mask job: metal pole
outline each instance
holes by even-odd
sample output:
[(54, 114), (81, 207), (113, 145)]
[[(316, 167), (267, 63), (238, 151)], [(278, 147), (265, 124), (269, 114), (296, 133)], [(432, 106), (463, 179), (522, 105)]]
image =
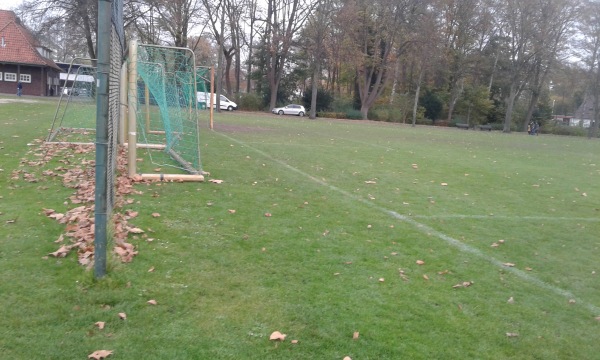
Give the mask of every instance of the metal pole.
[(213, 117), (214, 111), (213, 113), (214, 99), (214, 77), (214, 67), (210, 67), (211, 71), (210, 76), (211, 76), (210, 87), (210, 103), (209, 107), (210, 107), (209, 117), (210, 121), (209, 127), (212, 131), (213, 127)]
[(128, 100), (128, 160), (128, 174), (130, 178), (136, 175), (136, 159), (137, 155), (136, 151), (137, 137), (136, 131), (137, 103), (138, 99), (137, 94), (137, 51), (138, 45), (136, 40), (132, 40), (130, 43), (129, 58), (129, 70), (128, 79), (129, 85), (128, 89), (129, 93)]
[(112, 5), (110, 0), (98, 0), (98, 29), (97, 44), (98, 48), (97, 87), (96, 139), (95, 189), (95, 205), (94, 274), (96, 278), (103, 278), (106, 274), (107, 246), (107, 193), (108, 129), (109, 107), (108, 103), (110, 60), (110, 42)]

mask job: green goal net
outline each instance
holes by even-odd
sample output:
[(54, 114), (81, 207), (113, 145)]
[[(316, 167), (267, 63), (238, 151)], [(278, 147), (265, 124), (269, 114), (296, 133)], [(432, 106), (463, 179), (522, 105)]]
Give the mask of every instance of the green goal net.
[[(146, 149), (153, 166), (178, 168), (193, 174), (201, 174), (202, 170), (200, 157), (197, 92), (197, 78), (194, 54), (189, 49), (138, 44), (129, 60), (135, 63), (135, 71), (130, 71), (129, 76), (136, 76), (133, 82), (130, 78), (130, 87), (134, 84), (135, 90), (130, 92), (130, 111), (135, 111), (137, 132), (137, 146)], [(159, 152), (154, 149), (161, 148), (164, 144), (164, 150)]]

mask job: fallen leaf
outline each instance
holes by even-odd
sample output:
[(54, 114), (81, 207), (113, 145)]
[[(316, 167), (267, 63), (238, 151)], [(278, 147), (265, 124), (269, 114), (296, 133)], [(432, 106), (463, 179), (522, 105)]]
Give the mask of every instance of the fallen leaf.
[(453, 286), (453, 288), (460, 288), (465, 287), (465, 288), (470, 286), (474, 283), (471, 281), (467, 281), (460, 283)]
[(103, 330), (105, 326), (105, 322), (99, 321), (100, 322), (96, 322), (94, 325), (98, 327), (99, 330)]
[(429, 277), (425, 274), (423, 274), (423, 278), (426, 280), (429, 280)]
[(416, 164), (412, 164), (412, 168), (414, 169), (418, 169), (418, 165)]
[(294, 344), (298, 344), (299, 341), (295, 339), (290, 341), (292, 342), (290, 343)]
[(150, 214), (153, 216), (151, 217), (157, 218), (155, 217), (160, 217), (161, 215), (160, 214), (155, 212), (155, 213)]
[(152, 299), (148, 301), (147, 300), (147, 304), (153, 305), (157, 305), (157, 301), (153, 299)]
[(567, 302), (570, 304), (575, 304), (576, 302), (576, 300), (575, 299), (571, 299)]
[(345, 360), (352, 360), (351, 357), (347, 356), (346, 356), (342, 359)]
[(234, 209), (230, 209), (227, 211), (231, 214), (235, 214), (236, 212), (236, 210)]
[(421, 260), (417, 260), (416, 263), (418, 265), (424, 265), (425, 263), (425, 262)]
[(511, 297), (507, 300), (507, 303), (512, 304), (514, 304), (514, 299), (515, 298)]
[(386, 280), (383, 278), (379, 278), (378, 280), (379, 282), (383, 282)]
[(118, 313), (119, 318), (123, 320), (126, 320), (127, 316), (126, 313), (122, 312), (120, 313)]
[(442, 186), (448, 186), (448, 184), (443, 182), (444, 183), (439, 184)]
[(506, 333), (506, 336), (509, 337), (517, 337), (520, 335), (516, 333)]
[(271, 217), (272, 215), (272, 214), (267, 212), (267, 213), (264, 214), (265, 217)]
[(274, 341), (284, 341), (287, 335), (282, 333), (278, 331), (275, 331), (270, 335), (269, 340)]
[(508, 263), (503, 263), (504, 266), (510, 267), (514, 267), (515, 265), (516, 264), (512, 263), (506, 262)]
[(112, 354), (113, 352), (114, 351), (104, 350), (96, 350), (98, 351), (94, 351), (92, 354), (88, 355), (88, 359), (101, 360), (106, 358)]
[(148, 271), (149, 272), (154, 272), (155, 268), (153, 265)]
[(369, 181), (365, 181), (365, 184), (376, 184), (376, 181), (368, 180)]
[(359, 337), (359, 332), (357, 331), (356, 330), (353, 334), (353, 340), (357, 340)]
[(209, 182), (217, 184), (219, 184), (223, 183), (223, 180), (214, 179), (210, 179)]
[(139, 228), (130, 228), (127, 230), (131, 233), (135, 234), (139, 234), (144, 233), (144, 230), (143, 230)]

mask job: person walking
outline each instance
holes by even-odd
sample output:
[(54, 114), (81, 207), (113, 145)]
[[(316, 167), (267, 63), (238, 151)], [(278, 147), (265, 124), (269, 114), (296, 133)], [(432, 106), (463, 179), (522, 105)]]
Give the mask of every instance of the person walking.
[(22, 82), (18, 82), (17, 91), (17, 96), (19, 96), (19, 98), (22, 94)]

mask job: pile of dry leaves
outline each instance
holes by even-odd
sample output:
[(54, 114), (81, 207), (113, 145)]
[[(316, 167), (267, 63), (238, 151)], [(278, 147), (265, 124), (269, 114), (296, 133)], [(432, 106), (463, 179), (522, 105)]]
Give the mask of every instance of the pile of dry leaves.
[[(13, 179), (22, 179), (29, 182), (37, 182), (36, 173), (23, 170), (29, 167), (44, 167), (54, 159), (63, 165), (54, 168), (43, 170), (40, 175), (48, 177), (60, 177), (64, 186), (75, 190), (64, 204), (77, 206), (63, 213), (58, 212), (53, 209), (43, 209), (45, 215), (65, 225), (65, 232), (55, 242), (61, 246), (49, 256), (64, 257), (73, 252), (77, 253), (79, 264), (92, 267), (94, 250), (94, 219), (95, 183), (95, 161), (83, 155), (93, 154), (95, 150), (94, 145), (70, 144), (43, 144), (31, 151), (36, 160), (22, 160), (21, 169), (12, 173)], [(113, 253), (124, 262), (130, 262), (137, 253), (134, 246), (127, 241), (129, 234), (140, 234), (144, 231), (129, 224), (129, 220), (138, 216), (137, 212), (128, 210), (123, 213), (117, 211), (125, 205), (132, 203), (134, 199), (126, 199), (127, 195), (140, 193), (133, 188), (134, 182), (141, 182), (145, 180), (127, 178), (125, 149), (120, 149), (117, 159), (117, 170), (115, 199), (110, 232), (114, 241)]]

